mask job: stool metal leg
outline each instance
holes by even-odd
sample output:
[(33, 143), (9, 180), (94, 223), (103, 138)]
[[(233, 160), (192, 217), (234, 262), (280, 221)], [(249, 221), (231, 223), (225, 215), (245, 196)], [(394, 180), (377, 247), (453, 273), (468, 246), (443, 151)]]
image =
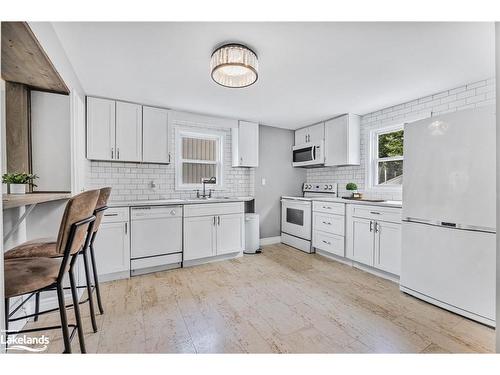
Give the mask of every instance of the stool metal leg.
[(73, 307), (75, 315), (76, 322), (81, 353), (86, 353), (84, 334), (83, 329), (79, 306), (78, 295), (73, 270), (73, 265), (71, 265), (69, 271), (70, 282), (72, 294), (73, 303)]
[(92, 287), (91, 282), (89, 265), (88, 260), (88, 255), (86, 250), (82, 252), (84, 263), (87, 290), (89, 307), (91, 320), (94, 333), (97, 332), (97, 325), (96, 321), (95, 314), (92, 292)]
[(93, 273), (94, 283), (99, 311), (101, 315), (104, 313), (103, 305), (102, 304), (100, 290), (97, 271), (93, 244), (95, 236), (95, 232), (90, 243), (89, 250), (90, 248), (90, 255), (92, 266)]
[(40, 292), (37, 292), (35, 296), (35, 314), (34, 320), (35, 322), (38, 321), (39, 316), (40, 300)]
[(59, 308), (61, 323), (61, 327), (63, 336), (64, 348), (64, 353), (71, 353), (71, 347), (69, 334), (67, 317), (64, 296), (64, 292), (62, 286), (58, 282), (57, 288), (57, 292)]

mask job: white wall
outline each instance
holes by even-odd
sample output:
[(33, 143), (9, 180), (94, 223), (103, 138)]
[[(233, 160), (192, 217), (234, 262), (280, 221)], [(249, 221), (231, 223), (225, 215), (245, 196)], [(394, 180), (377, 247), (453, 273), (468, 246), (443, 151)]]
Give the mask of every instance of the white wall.
[[(496, 114), (497, 118), (497, 131), (496, 135), (497, 143), (497, 157), (496, 161), (497, 171), (497, 184), (496, 182), (497, 190), (497, 223), (500, 223), (500, 151), (498, 145), (500, 145), (500, 132), (499, 128), (500, 122), (500, 114), (498, 110), (500, 107), (500, 85), (497, 84), (496, 89), (496, 100), (497, 110)], [(496, 320), (497, 324), (496, 337), (496, 352), (500, 354), (500, 329), (498, 328), (500, 323), (500, 237), (497, 230), (497, 239), (496, 276), (497, 280), (496, 287)], [(500, 22), (495, 22), (496, 37), (495, 41), (496, 49), (496, 76), (498, 80), (500, 76)]]
[(31, 106), (30, 104), (31, 115), (32, 170), (39, 177), (35, 182), (37, 186), (34, 191), (71, 191), (71, 147), (70, 96), (36, 91), (31, 91)]
[(417, 119), (484, 105), (495, 105), (495, 79), (491, 78), (465, 85), (387, 108), (363, 115), (361, 119), (361, 165), (345, 167), (327, 167), (307, 170), (307, 182), (315, 182), (330, 181), (339, 183), (339, 196), (346, 195), (345, 185), (349, 182), (357, 183), (359, 192), (364, 192), (367, 197), (378, 199), (387, 199), (402, 200), (401, 192), (391, 192), (369, 191), (365, 188), (366, 171), (369, 143), (368, 138), (371, 130), (391, 125), (400, 124)]

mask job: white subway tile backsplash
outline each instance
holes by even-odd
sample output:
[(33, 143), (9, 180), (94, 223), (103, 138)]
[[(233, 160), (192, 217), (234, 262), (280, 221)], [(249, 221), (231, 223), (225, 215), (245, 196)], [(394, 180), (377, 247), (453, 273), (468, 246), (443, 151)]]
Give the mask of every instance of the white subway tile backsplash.
[(370, 130), (398, 120), (402, 123), (406, 120), (432, 115), (433, 116), (465, 109), (495, 104), (495, 78), (475, 82), (446, 91), (414, 100), (391, 107), (382, 109), (362, 116), (361, 121), (361, 166), (327, 167), (307, 170), (307, 182), (317, 182), (330, 181), (338, 183), (340, 196), (346, 195), (345, 185), (349, 182), (357, 183), (359, 191), (364, 192), (367, 197), (377, 199), (392, 199), (399, 200), (403, 198), (401, 192), (371, 192), (365, 191), (366, 160), (368, 151), (368, 145), (366, 140)]

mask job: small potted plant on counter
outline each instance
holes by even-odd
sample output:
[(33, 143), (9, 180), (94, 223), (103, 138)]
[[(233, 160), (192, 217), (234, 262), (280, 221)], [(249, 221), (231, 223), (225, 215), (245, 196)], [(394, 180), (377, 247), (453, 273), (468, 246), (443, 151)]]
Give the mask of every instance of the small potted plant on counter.
[(7, 173), (2, 176), (2, 182), (7, 184), (7, 190), (8, 194), (26, 194), (26, 185), (37, 186), (33, 181), (38, 178), (35, 174), (19, 173)]
[(351, 182), (347, 184), (346, 185), (346, 190), (349, 192), (351, 192), (351, 194), (350, 198), (356, 199), (360, 199), (362, 198), (362, 194), (358, 192), (357, 191), (358, 188), (356, 184)]

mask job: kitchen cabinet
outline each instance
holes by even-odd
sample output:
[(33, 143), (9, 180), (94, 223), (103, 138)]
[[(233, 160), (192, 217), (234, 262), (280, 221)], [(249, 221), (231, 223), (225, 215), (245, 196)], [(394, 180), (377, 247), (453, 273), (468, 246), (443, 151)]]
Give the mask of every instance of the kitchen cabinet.
[(231, 128), (232, 142), (232, 167), (258, 167), (259, 159), (259, 124), (245, 121), (239, 121), (238, 127), (234, 128)]
[(242, 202), (232, 202), (230, 203), (198, 204), (192, 205), (186, 205), (184, 209), (184, 261), (194, 260), (213, 257), (238, 252), (242, 252), (244, 247), (244, 208)]
[(313, 230), (312, 243), (313, 247), (328, 253), (343, 257), (345, 256), (345, 204), (341, 203), (314, 201), (313, 204)]
[(401, 263), (401, 210), (396, 208), (391, 208), (363, 205), (348, 205), (347, 212), (347, 222), (346, 237), (347, 249), (346, 254), (348, 258), (358, 262), (398, 276), (400, 275)]
[(87, 121), (87, 158), (94, 160), (113, 160), (115, 149), (115, 101), (106, 99), (87, 97), (86, 105)]
[(130, 273), (130, 250), (129, 221), (128, 208), (109, 208), (105, 213), (94, 243), (94, 249), (98, 273), (101, 281), (106, 281), (129, 277)]
[(143, 126), (142, 149), (143, 154), (142, 157), (143, 162), (167, 164), (171, 162), (171, 156), (169, 148), (169, 130), (168, 119), (169, 111), (165, 109), (145, 106), (143, 106)]
[(184, 253), (183, 257), (185, 261), (190, 260), (204, 258), (213, 256), (216, 254), (215, 247), (216, 246), (215, 241), (216, 231), (214, 230), (216, 218), (215, 216), (204, 216), (202, 217), (190, 217), (184, 219)]
[(352, 114), (347, 114), (330, 120), (325, 122), (325, 166), (335, 166), (360, 165), (360, 117)]
[(138, 104), (116, 101), (116, 148), (115, 159), (121, 161), (138, 162), (142, 160), (142, 106)]
[(323, 122), (317, 124), (306, 127), (295, 131), (295, 145), (298, 145), (306, 143), (311, 143), (318, 144), (324, 141), (325, 133), (325, 126)]

